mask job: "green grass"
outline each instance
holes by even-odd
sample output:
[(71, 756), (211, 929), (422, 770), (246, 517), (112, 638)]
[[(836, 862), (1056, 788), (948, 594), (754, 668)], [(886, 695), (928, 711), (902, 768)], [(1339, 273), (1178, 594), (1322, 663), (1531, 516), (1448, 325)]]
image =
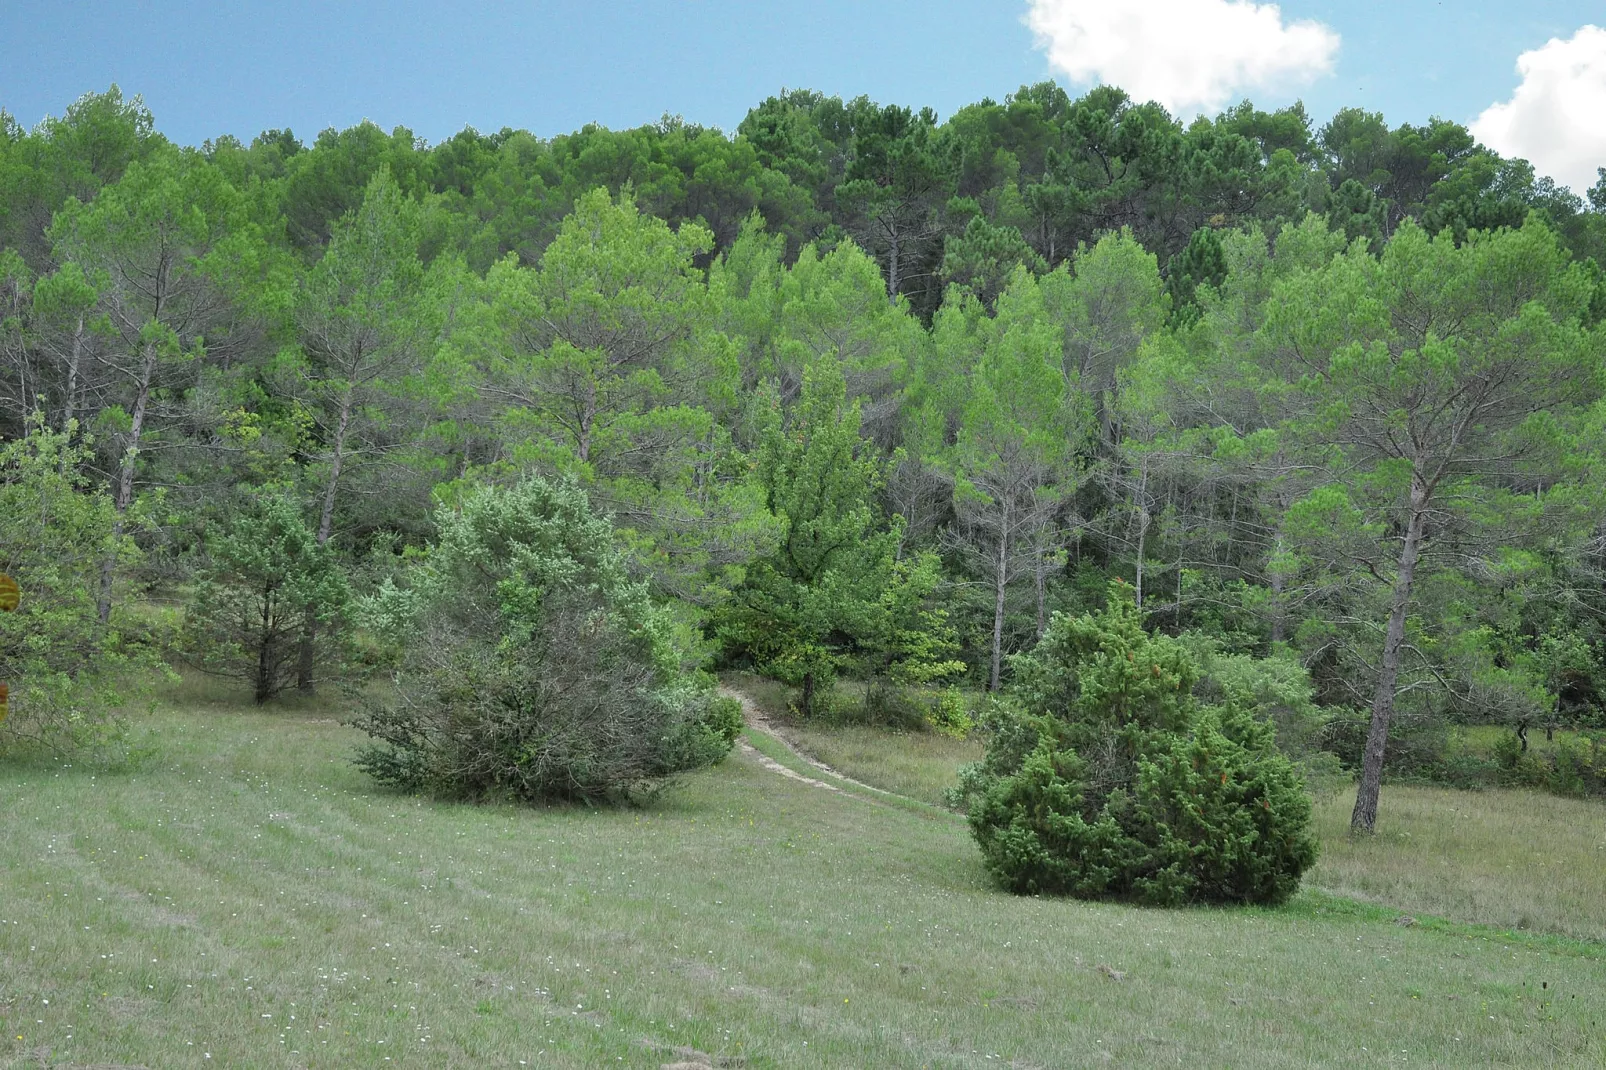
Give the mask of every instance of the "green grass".
[(789, 781), (741, 756), (686, 781), (649, 810), (522, 810), (439, 804), (380, 793), (346, 762), (356, 738), (329, 708), (260, 713), (204, 700), (203, 692), (137, 726), (159, 754), (127, 773), (78, 764), (0, 765), (0, 1066), (301, 1067), (657, 1066), (678, 1061), (751, 1067), (1372, 1066), (1391, 1063), (1582, 1067), (1606, 1061), (1604, 944), (1447, 924), (1395, 925), (1396, 909), (1307, 894), (1286, 909), (1165, 911), (1006, 896), (990, 886), (961, 820)]
[[(895, 731), (864, 724), (825, 724), (797, 719), (790, 709), (796, 692), (782, 684), (752, 674), (728, 674), (725, 682), (752, 700), (769, 718), (785, 739), (807, 756), (864, 783), (935, 806), (944, 806), (944, 792), (954, 785), (958, 768), (981, 758), (985, 748), (980, 738), (956, 739), (928, 731)], [(843, 705), (861, 698), (862, 684), (839, 683), (838, 698)]]
[[(1556, 934), (1606, 942), (1606, 807), (1597, 800), (1577, 800), (1520, 790), (1468, 792), (1442, 788), (1390, 785), (1384, 788), (1378, 833), (1369, 840), (1354, 841), (1347, 835), (1354, 791), (1324, 795), (1315, 806), (1315, 822), (1322, 844), (1322, 856), (1305, 886), (1338, 896), (1462, 922)], [(979, 740), (954, 741), (930, 734), (899, 734), (863, 727), (833, 728), (789, 722), (783, 731), (804, 752), (856, 780), (940, 804), (943, 790), (954, 783), (959, 766), (979, 758), (984, 748)]]
[(1334, 894), (1389, 905), (1403, 910), (1514, 929), (1554, 933), (1606, 942), (1606, 807), (1596, 800), (1573, 800), (1527, 791), (1464, 792), (1447, 789), (1384, 785), (1376, 836), (1358, 842), (1346, 836), (1354, 792), (1318, 801), (1315, 816), (1323, 854), (1308, 883)]
[(807, 755), (848, 776), (880, 788), (936, 805), (944, 805), (943, 793), (955, 784), (958, 767), (980, 759), (985, 747), (975, 738), (959, 740), (928, 732), (895, 733), (867, 726), (846, 726), (837, 729), (801, 724), (785, 725), (784, 736)]

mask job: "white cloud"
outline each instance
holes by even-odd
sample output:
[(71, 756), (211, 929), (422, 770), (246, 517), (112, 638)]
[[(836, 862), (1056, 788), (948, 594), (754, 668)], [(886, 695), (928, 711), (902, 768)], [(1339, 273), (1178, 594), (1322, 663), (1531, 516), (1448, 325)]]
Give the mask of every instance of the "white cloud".
[(1528, 159), (1542, 173), (1582, 194), (1597, 182), (1597, 168), (1606, 166), (1606, 29), (1587, 24), (1566, 41), (1555, 37), (1541, 47), (1521, 54), (1516, 62), (1521, 81), (1510, 101), (1493, 104), (1471, 124), (1470, 130), (1481, 142), (1503, 155)]
[(1216, 112), (1248, 90), (1271, 90), (1308, 83), (1333, 72), (1341, 37), (1327, 25), (1311, 20), (1285, 22), (1278, 5), (1247, 0), (1029, 0), (1028, 24), (1053, 66), (1076, 82), (1099, 82), (1119, 86), (1139, 101), (1156, 100), (1174, 112)]

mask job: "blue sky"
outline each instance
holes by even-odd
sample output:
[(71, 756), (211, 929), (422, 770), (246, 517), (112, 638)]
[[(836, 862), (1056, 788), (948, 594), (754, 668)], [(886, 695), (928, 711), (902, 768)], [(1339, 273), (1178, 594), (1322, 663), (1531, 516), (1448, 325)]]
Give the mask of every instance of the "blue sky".
[[(0, 106), (29, 126), (83, 92), (116, 83), (145, 97), (165, 134), (187, 144), (226, 132), (248, 139), (264, 128), (289, 126), (302, 136), (369, 118), (387, 127), (401, 123), (434, 142), (469, 124), (490, 131), (506, 125), (554, 135), (589, 121), (626, 127), (675, 112), (692, 121), (733, 128), (751, 104), (785, 86), (934, 106), (942, 115), (984, 96), (1000, 98), (1022, 84), (1052, 77), (1073, 88), (1094, 79), (1148, 81), (1152, 95), (1186, 111), (1247, 95), (1265, 106), (1303, 98), (1318, 120), (1347, 103), (1382, 111), (1395, 123), (1441, 116), (1469, 123), (1519, 90), (1518, 57), (1528, 51), (1557, 61), (1539, 62), (1516, 112), (1480, 128), (1537, 158), (1547, 147), (1519, 143), (1541, 109), (1550, 141), (1580, 142), (1606, 165), (1606, 129), (1592, 129), (1594, 75), (1606, 95), (1606, 47), (1580, 38), (1572, 52), (1537, 53), (1552, 39), (1570, 43), (1586, 23), (1606, 24), (1603, 0), (1287, 0), (1277, 11), (1241, 0), (857, 0), (769, 3), (762, 0), (649, 0), (628, 4), (564, 0), (512, 2), (234, 0), (226, 4), (149, 0), (87, 4), (9, 0), (0, 9)], [(1195, 93), (1165, 81), (1179, 67), (1191, 72)], [(1124, 43), (1097, 34), (1138, 34)]]

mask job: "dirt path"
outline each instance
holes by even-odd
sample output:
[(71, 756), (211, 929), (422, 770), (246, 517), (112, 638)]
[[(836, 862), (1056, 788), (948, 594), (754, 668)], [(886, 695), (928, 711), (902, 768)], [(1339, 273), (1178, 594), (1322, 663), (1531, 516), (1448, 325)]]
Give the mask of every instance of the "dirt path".
[(800, 751), (748, 696), (722, 683), (719, 690), (722, 695), (740, 702), (745, 723), (752, 729), (774, 740), (799, 761), (841, 783), (836, 784), (806, 776), (759, 752), (745, 740), (738, 741), (739, 747), (766, 769), (821, 789), (842, 793), (844, 784), (878, 796), (897, 798), (896, 794), (848, 777)]
[(841, 788), (836, 785), (805, 776), (756, 750), (749, 742), (744, 739), (738, 741), (737, 745), (742, 752), (757, 761), (759, 765), (771, 771), (806, 784), (829, 791), (841, 792)]

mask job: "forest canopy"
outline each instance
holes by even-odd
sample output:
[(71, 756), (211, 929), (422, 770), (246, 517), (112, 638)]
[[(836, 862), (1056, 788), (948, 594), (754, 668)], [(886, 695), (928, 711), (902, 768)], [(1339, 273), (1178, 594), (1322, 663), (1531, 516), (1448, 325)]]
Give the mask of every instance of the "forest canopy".
[[(1268, 112), (1248, 102), (1189, 123), (1105, 85), (1076, 97), (1047, 82), (951, 114), (792, 90), (760, 102), (730, 134), (670, 117), (634, 130), (462, 132), (437, 145), (368, 123), (303, 140), (288, 130), (174, 146), (138, 97), (91, 93), (30, 130), (0, 111), (0, 440), (17, 441), (3, 483), (35, 497), (50, 477), (84, 500), (74, 572), (90, 594), (61, 601), (109, 630), (83, 644), (133, 641), (136, 603), (216, 589), (269, 504), (326, 586), (356, 610), (404, 573), (479, 490), (541, 477), (584, 490), (665, 635), (705, 666), (749, 666), (799, 685), (810, 714), (829, 706), (839, 677), (951, 711), (954, 685), (1000, 690), (1056, 617), (1101, 607), (1109, 580), (1125, 581), (1143, 626), (1231, 657), (1278, 658), (1309, 678), (1304, 742), (1362, 773), (1356, 824), (1371, 828), (1382, 775), (1461, 776), (1442, 744), (1447, 724), (1603, 725), (1602, 357), (1606, 328), (1606, 180), (1577, 196), (1441, 119), (1397, 126), (1357, 108), (1317, 125), (1299, 104)], [(273, 691), (330, 679), (344, 615), (296, 596), (275, 613)], [(3, 546), (0, 569), (26, 575), (39, 553)], [(24, 665), (19, 636), (1, 631), (0, 668)], [(1604, 774), (1584, 756), (1566, 783), (1584, 791)]]

